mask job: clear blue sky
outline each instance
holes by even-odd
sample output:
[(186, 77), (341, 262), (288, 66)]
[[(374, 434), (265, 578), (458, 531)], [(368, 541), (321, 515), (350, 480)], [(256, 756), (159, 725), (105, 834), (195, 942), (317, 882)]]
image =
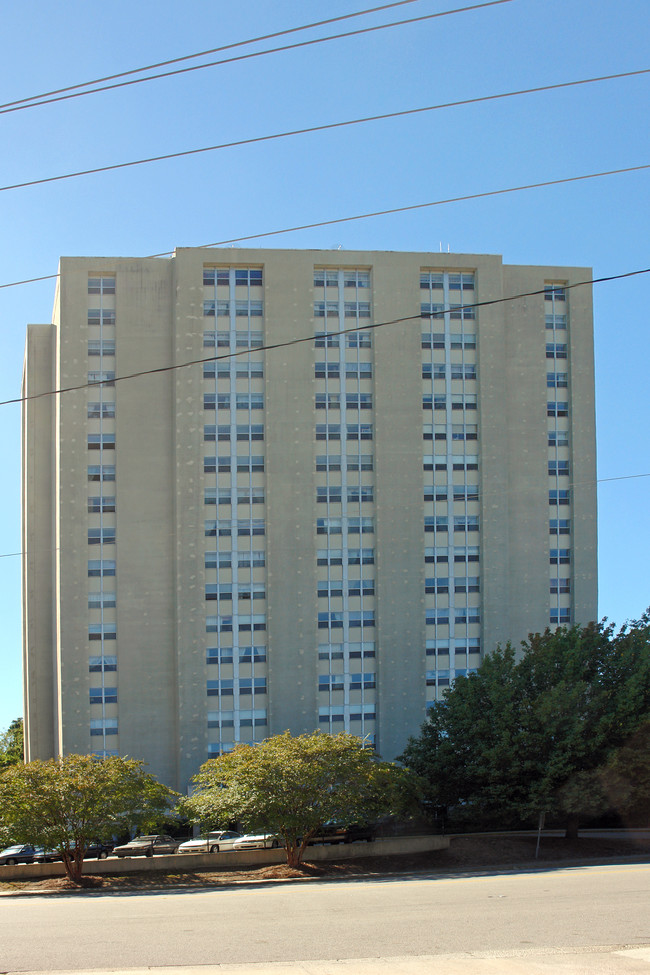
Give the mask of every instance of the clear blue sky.
[[(649, 75), (355, 126), (0, 193), (0, 283), (56, 273), (59, 255), (147, 255), (311, 222), (530, 183), (650, 163), (648, 107)], [(648, 0), (512, 0), (497, 6), (258, 58), (0, 116), (0, 186), (140, 158), (335, 121), (650, 67)], [(473, 252), (502, 254), (506, 263), (592, 265), (596, 277), (648, 267), (648, 170), (272, 237), (272, 246)], [(108, 4), (33, 1), (5, 6), (0, 44), (0, 98), (4, 102), (368, 7), (364, 0), (197, 2), (111, 0)], [(648, 337), (650, 274), (595, 286), (596, 385), (598, 430), (600, 614), (616, 622), (638, 617), (650, 602), (647, 552), (650, 535), (650, 478), (610, 480), (650, 472)], [(0, 562), (1, 638), (0, 731), (22, 712), (20, 559), (9, 554), (20, 551), (20, 407), (0, 407), (3, 456)], [(26, 323), (50, 321), (55, 281), (0, 290), (0, 400), (19, 395)], [(292, 37), (288, 42), (444, 10), (457, 5), (443, 0), (420, 0), (398, 8)]]

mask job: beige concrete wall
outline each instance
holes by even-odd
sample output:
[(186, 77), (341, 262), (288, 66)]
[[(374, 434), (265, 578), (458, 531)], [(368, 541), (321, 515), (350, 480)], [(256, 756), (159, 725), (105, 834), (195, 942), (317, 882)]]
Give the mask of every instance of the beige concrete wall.
[(29, 325), (27, 331), (26, 349), (22, 393), (27, 398), (22, 407), (22, 541), (24, 554), (22, 568), (24, 710), (25, 753), (27, 760), (51, 758), (56, 753), (54, 738), (56, 699), (54, 647), (54, 561), (53, 500), (54, 453), (53, 397), (28, 398), (54, 389), (55, 329), (54, 325)]

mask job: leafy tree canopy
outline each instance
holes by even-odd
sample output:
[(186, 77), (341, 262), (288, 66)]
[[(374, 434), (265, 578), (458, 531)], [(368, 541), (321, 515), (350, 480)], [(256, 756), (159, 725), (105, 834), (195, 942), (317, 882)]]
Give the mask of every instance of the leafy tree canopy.
[(369, 821), (405, 808), (415, 787), (410, 773), (396, 765), (378, 760), (372, 749), (365, 747), (362, 739), (346, 733), (334, 735), (317, 732), (294, 737), (288, 731), (256, 745), (240, 745), (233, 751), (205, 763), (195, 778), (195, 792), (184, 804), (184, 809), (191, 818), (205, 825), (226, 825), (232, 821), (239, 821), (245, 829), (272, 833), (282, 837), (290, 866), (299, 864), (309, 839), (326, 823), (333, 822), (344, 826)]
[(18, 718), (11, 722), (9, 727), (0, 737), (0, 772), (11, 765), (22, 763), (24, 759), (23, 722), (23, 718)]
[(419, 737), (410, 740), (402, 759), (428, 781), (428, 797), (433, 804), (474, 811), (474, 817), (498, 818), (505, 823), (510, 816), (530, 818), (541, 812), (565, 816), (572, 829), (577, 828), (577, 815), (598, 813), (613, 807), (624, 813), (625, 802), (644, 802), (638, 790), (613, 787), (622, 770), (634, 768), (634, 761), (649, 762), (635, 743), (644, 740), (640, 731), (650, 712), (650, 616), (647, 612), (642, 619), (616, 632), (604, 623), (568, 627), (529, 636), (518, 655), (509, 644), (486, 657), (477, 671), (466, 678), (457, 678), (446, 697), (432, 707)]
[(13, 842), (27, 843), (61, 851), (67, 876), (78, 884), (81, 878), (86, 845), (93, 839), (106, 839), (132, 828), (152, 828), (165, 817), (175, 794), (144, 770), (144, 762), (118, 757), (100, 758), (90, 755), (68, 755), (62, 758), (11, 766), (0, 774), (0, 823)]

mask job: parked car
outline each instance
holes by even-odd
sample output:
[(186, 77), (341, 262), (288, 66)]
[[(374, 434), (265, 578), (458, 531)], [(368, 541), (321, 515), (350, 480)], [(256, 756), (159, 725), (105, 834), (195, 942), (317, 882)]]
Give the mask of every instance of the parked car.
[(113, 853), (120, 858), (135, 856), (140, 856), (151, 857), (156, 854), (172, 854), (177, 851), (180, 841), (172, 838), (171, 836), (162, 834), (151, 835), (136, 837), (128, 843), (114, 848)]
[(227, 851), (231, 851), (236, 840), (240, 838), (242, 834), (234, 831), (213, 831), (206, 834), (184, 842), (178, 848), (178, 853), (215, 853)]
[(376, 837), (376, 827), (371, 824), (355, 824), (344, 826), (334, 823), (327, 823), (308, 841), (308, 845), (319, 844), (345, 844), (362, 841), (372, 842)]
[[(97, 841), (91, 841), (86, 846), (84, 857), (86, 859), (105, 859), (113, 850), (113, 845), (104, 843)], [(34, 861), (44, 863), (62, 861), (63, 857), (60, 850), (37, 850), (34, 856)], [(73, 844), (72, 849), (75, 849)]]
[(271, 848), (276, 849), (280, 846), (282, 842), (280, 838), (273, 834), (247, 834), (234, 842), (233, 849), (235, 852), (244, 850), (263, 849)]
[(0, 864), (5, 865), (12, 865), (20, 863), (33, 863), (36, 850), (33, 846), (26, 844), (15, 844), (0, 851)]

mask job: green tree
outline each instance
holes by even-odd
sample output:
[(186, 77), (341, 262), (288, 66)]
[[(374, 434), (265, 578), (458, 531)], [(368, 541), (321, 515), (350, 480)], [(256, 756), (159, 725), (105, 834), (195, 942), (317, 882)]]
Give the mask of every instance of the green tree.
[(402, 759), (428, 780), (428, 798), (435, 804), (454, 807), (458, 814), (468, 810), (476, 821), (483, 817), (507, 822), (511, 817), (532, 818), (541, 812), (564, 817), (568, 835), (576, 833), (579, 815), (599, 813), (612, 806), (603, 773), (613, 753), (629, 743), (650, 712), (650, 615), (616, 633), (603, 623), (568, 627), (531, 635), (517, 655), (511, 646), (499, 648), (485, 659), (476, 673), (456, 680), (444, 699), (433, 706), (418, 738), (410, 740)]
[(416, 787), (410, 773), (394, 764), (379, 761), (371, 749), (365, 747), (362, 739), (346, 733), (331, 735), (318, 732), (294, 737), (287, 731), (256, 745), (240, 745), (233, 751), (204, 763), (194, 780), (195, 793), (182, 804), (189, 817), (205, 825), (225, 825), (232, 821), (239, 821), (244, 829), (268, 832), (282, 837), (290, 866), (298, 866), (309, 840), (328, 821), (343, 825), (367, 821), (406, 809)]
[(11, 722), (9, 727), (0, 737), (0, 772), (11, 765), (22, 763), (24, 759), (23, 718), (18, 718)]
[(61, 852), (66, 873), (70, 880), (80, 884), (86, 847), (92, 839), (107, 839), (132, 828), (152, 828), (168, 814), (170, 805), (176, 795), (145, 771), (143, 761), (118, 757), (99, 758), (91, 755), (68, 755), (62, 758), (11, 766), (0, 774), (0, 823), (11, 835), (14, 842), (29, 843)]

